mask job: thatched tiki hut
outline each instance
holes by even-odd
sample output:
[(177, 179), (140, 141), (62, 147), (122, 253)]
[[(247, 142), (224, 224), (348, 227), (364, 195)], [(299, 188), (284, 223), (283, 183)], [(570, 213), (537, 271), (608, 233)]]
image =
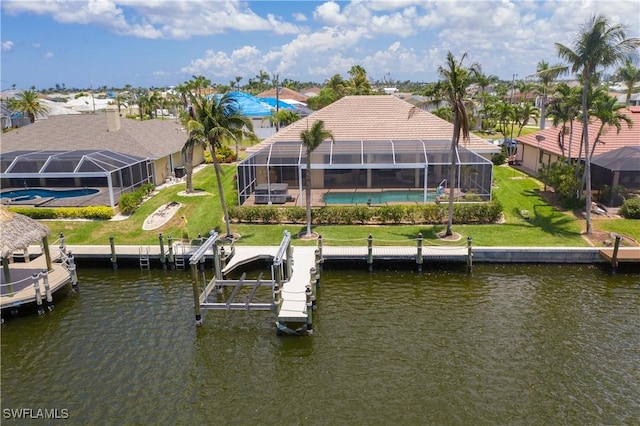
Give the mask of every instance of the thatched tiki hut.
[(36, 242), (41, 242), (46, 259), (47, 270), (52, 270), (52, 265), (51, 256), (49, 251), (48, 236), (50, 232), (48, 227), (26, 216), (14, 213), (9, 211), (4, 208), (0, 208), (0, 253), (2, 261), (4, 277), (4, 281), (8, 284), (12, 282), (9, 264), (14, 252), (26, 250), (28, 246)]

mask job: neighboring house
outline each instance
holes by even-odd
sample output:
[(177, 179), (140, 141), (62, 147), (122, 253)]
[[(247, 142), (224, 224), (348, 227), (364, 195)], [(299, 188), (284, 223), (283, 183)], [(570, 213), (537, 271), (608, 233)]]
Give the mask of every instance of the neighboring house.
[[(345, 189), (353, 190), (399, 188), (434, 192), (439, 183), (447, 179), (451, 163), (450, 152), (453, 125), (392, 95), (373, 96), (346, 96), (318, 111), (293, 123), (257, 145), (247, 148), (248, 157), (238, 165), (238, 189), (240, 205), (248, 200), (258, 185), (286, 184), (302, 193), (303, 175), (306, 165), (306, 156), (300, 140), (301, 132), (311, 127), (316, 120), (323, 120), (327, 130), (331, 131), (335, 138), (335, 145), (326, 140), (312, 155), (312, 188), (320, 190)], [(485, 198), (491, 197), (492, 164), (489, 159), (492, 154), (499, 152), (500, 148), (472, 134), (470, 140), (460, 142), (459, 165), (461, 179), (454, 184), (463, 192), (470, 190)]]
[(276, 89), (270, 89), (255, 96), (258, 98), (277, 98), (283, 101), (292, 100), (300, 102), (306, 103), (309, 96), (300, 93), (286, 87), (281, 87), (278, 93), (276, 93)]
[[(564, 148), (561, 144), (559, 136), (561, 131), (560, 127), (552, 127), (524, 136), (517, 137), (518, 147), (516, 159), (529, 174), (536, 175), (539, 168), (543, 165), (548, 165), (559, 160), (570, 156), (572, 160), (577, 160), (579, 156), (580, 142), (582, 134), (582, 123), (574, 120), (573, 127), (573, 135), (569, 135), (569, 123), (567, 123), (567, 132), (564, 138)], [(600, 137), (600, 141), (596, 145), (593, 155), (594, 159), (603, 154), (623, 148), (640, 145), (640, 107), (630, 107), (630, 109), (621, 111), (631, 118), (633, 124), (630, 128), (623, 121), (620, 134), (615, 127), (606, 126), (604, 132)], [(600, 126), (600, 121), (592, 117), (588, 130), (590, 151), (591, 150)]]
[[(630, 97), (630, 106), (640, 106), (640, 93), (632, 93)], [(626, 94), (620, 94), (616, 93), (615, 95), (618, 102), (622, 104), (626, 104)]]
[[(187, 139), (187, 134), (179, 122), (172, 120), (150, 120), (140, 121), (119, 118), (116, 106), (109, 106), (105, 113), (53, 116), (25, 127), (2, 134), (0, 178), (2, 189), (32, 187), (100, 188), (108, 197), (95, 198), (94, 204), (116, 205), (121, 193), (133, 190), (145, 182), (151, 182), (158, 185), (175, 176), (176, 169), (183, 172), (184, 156), (181, 151)], [(198, 146), (194, 154), (194, 166), (204, 160), (204, 150)]]

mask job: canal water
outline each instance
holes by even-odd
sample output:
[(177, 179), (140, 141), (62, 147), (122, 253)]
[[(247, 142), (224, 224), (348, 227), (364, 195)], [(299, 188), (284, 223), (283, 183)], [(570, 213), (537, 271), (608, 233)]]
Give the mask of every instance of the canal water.
[(637, 271), (610, 276), (599, 267), (567, 265), (476, 265), (471, 277), (461, 268), (432, 268), (418, 275), (407, 267), (377, 265), (373, 273), (335, 267), (324, 270), (314, 320), (315, 335), (308, 337), (275, 336), (274, 316), (271, 312), (208, 311), (200, 328), (194, 326), (190, 274), (179, 271), (170, 272), (79, 268), (81, 293), (59, 297), (53, 313), (11, 318), (2, 325), (1, 372), (2, 424), (13, 424), (13, 409), (37, 418), (45, 410), (66, 418), (66, 424), (276, 424), (280, 425), (555, 424), (638, 424), (640, 417), (640, 281)]

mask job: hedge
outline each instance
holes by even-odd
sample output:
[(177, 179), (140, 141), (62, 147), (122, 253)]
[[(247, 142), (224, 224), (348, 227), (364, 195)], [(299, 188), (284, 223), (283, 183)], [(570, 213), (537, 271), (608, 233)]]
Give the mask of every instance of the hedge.
[(113, 208), (106, 206), (90, 206), (88, 207), (65, 207), (55, 208), (33, 207), (9, 207), (8, 210), (20, 214), (27, 216), (34, 219), (67, 219), (71, 218), (92, 219), (111, 219), (114, 214)]
[[(319, 225), (360, 224), (398, 224), (402, 223), (419, 224), (442, 224), (447, 222), (448, 205), (444, 204), (428, 204), (424, 205), (393, 205), (372, 207), (358, 206), (326, 206), (312, 209), (312, 223)], [(242, 223), (289, 223), (302, 224), (306, 223), (306, 209), (302, 207), (244, 206), (235, 206), (228, 210), (231, 220)], [(496, 223), (501, 217), (503, 210), (499, 202), (494, 200), (490, 202), (454, 204), (453, 222), (460, 224), (483, 224)]]
[(628, 199), (624, 201), (618, 212), (622, 216), (627, 219), (640, 219), (640, 197), (636, 197), (634, 198)]

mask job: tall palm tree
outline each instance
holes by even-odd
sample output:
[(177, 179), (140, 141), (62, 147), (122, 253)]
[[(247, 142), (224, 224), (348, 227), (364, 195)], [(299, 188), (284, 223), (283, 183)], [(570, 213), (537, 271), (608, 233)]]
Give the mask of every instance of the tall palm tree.
[(635, 84), (640, 80), (640, 68), (636, 67), (630, 57), (625, 60), (625, 61), (623, 66), (618, 71), (620, 79), (624, 82), (627, 88), (626, 93), (626, 106), (629, 106), (630, 102), (630, 98)]
[(243, 114), (236, 100), (228, 95), (224, 95), (218, 100), (213, 97), (209, 98), (201, 95), (194, 95), (192, 99), (193, 119), (188, 123), (188, 127), (196, 138), (202, 136), (211, 153), (215, 171), (218, 191), (225, 221), (227, 237), (232, 237), (228, 212), (224, 196), (221, 177), (224, 173), (219, 165), (216, 154), (216, 149), (222, 146), (225, 140), (235, 140), (246, 138), (253, 140), (258, 140), (253, 131), (253, 125), (250, 118)]
[(300, 136), (302, 144), (305, 148), (306, 152), (306, 169), (305, 173), (306, 203), (306, 236), (309, 237), (312, 235), (311, 230), (311, 153), (324, 141), (328, 139), (335, 143), (334, 137), (331, 131), (324, 128), (324, 121), (318, 120), (313, 123), (311, 128), (301, 132)]
[(466, 97), (466, 90), (471, 83), (474, 75), (479, 72), (479, 67), (477, 63), (472, 64), (469, 68), (465, 68), (462, 64), (467, 55), (465, 52), (459, 60), (456, 60), (453, 54), (449, 50), (447, 57), (445, 66), (438, 66), (438, 72), (443, 80), (445, 99), (451, 108), (453, 117), (453, 131), (450, 156), (451, 158), (451, 165), (449, 181), (449, 191), (448, 222), (445, 236), (449, 236), (453, 235), (452, 229), (453, 217), (453, 203), (455, 194), (456, 170), (456, 161), (460, 139), (468, 140), (470, 135), (470, 128), (469, 119), (466, 106), (467, 102)]
[[(613, 24), (603, 15), (594, 16), (584, 25), (576, 36), (573, 43), (573, 49), (559, 43), (555, 44), (560, 57), (568, 62), (572, 73), (581, 75), (583, 86), (582, 98), (583, 122), (583, 130), (582, 135), (585, 146), (588, 147), (588, 133), (589, 115), (587, 105), (587, 100), (589, 88), (597, 77), (598, 68), (606, 68), (620, 63), (637, 49), (640, 45), (640, 38), (627, 38), (624, 25), (618, 24)], [(589, 155), (585, 155), (586, 209), (586, 232), (588, 236), (592, 233), (591, 214), (591, 165)]]
[(16, 98), (10, 101), (9, 105), (11, 109), (17, 112), (21, 112), (25, 115), (28, 116), (31, 123), (35, 122), (36, 115), (41, 114), (45, 114), (49, 112), (49, 108), (41, 103), (36, 91), (32, 90), (26, 90), (16, 95)]
[(545, 120), (546, 122), (547, 108), (549, 103), (548, 98), (548, 92), (550, 89), (552, 84), (558, 76), (565, 72), (566, 68), (560, 65), (556, 65), (550, 66), (548, 62), (541, 60), (537, 65), (536, 72), (539, 82), (539, 90), (542, 94), (540, 109), (540, 129), (544, 130), (546, 126)]

